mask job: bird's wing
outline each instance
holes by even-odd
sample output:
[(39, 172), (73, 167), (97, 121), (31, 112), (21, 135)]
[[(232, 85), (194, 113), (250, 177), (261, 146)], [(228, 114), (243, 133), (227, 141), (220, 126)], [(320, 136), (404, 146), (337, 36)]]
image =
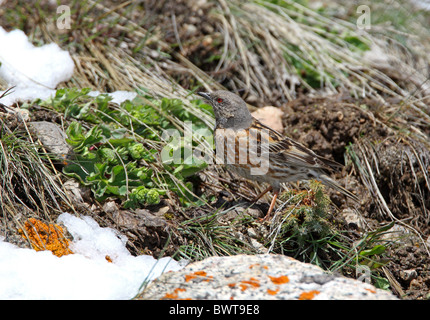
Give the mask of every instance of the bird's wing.
[(284, 136), (278, 132), (263, 124), (259, 121), (255, 119), (252, 126), (254, 128), (262, 130), (268, 130), (269, 150), (271, 160), (277, 161), (275, 160), (281, 161), (288, 165), (320, 169), (331, 170), (341, 168), (342, 165), (332, 160), (319, 156), (312, 151), (301, 144), (289, 138)]

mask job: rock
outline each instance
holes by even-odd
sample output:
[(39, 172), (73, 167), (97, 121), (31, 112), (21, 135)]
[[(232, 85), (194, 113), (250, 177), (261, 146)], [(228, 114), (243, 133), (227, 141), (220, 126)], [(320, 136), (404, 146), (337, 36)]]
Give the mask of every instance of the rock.
[(111, 214), (114, 221), (118, 226), (123, 227), (134, 230), (139, 230), (146, 227), (164, 227), (168, 225), (165, 219), (158, 216), (146, 209), (136, 209), (135, 212), (124, 210), (114, 210)]
[(142, 299), (182, 299), (227, 300), (231, 299), (260, 300), (275, 299), (288, 300), (292, 299), (307, 300), (311, 299), (334, 300), (378, 300), (386, 299), (393, 300), (397, 299), (392, 293), (382, 290), (363, 282), (327, 273), (317, 266), (299, 261), (283, 255), (261, 254), (259, 255), (240, 255), (224, 257), (211, 257), (201, 261), (190, 264), (179, 271), (166, 273), (153, 281), (148, 286), (137, 298)]
[(277, 131), (282, 133), (283, 131), (283, 127), (282, 120), (283, 112), (279, 109), (275, 107), (271, 106), (266, 106), (264, 107), (259, 109), (253, 112), (252, 115), (257, 119), (267, 126)]
[(107, 201), (103, 206), (103, 210), (107, 213), (113, 215), (117, 215), (119, 211), (118, 205), (117, 205), (115, 201)]
[(345, 208), (347, 209), (342, 210), (341, 215), (345, 220), (348, 225), (355, 227), (361, 230), (365, 229), (365, 222), (364, 218), (360, 215), (358, 211), (350, 208)]
[(250, 238), (249, 241), (250, 244), (256, 251), (257, 252), (261, 254), (264, 254), (268, 252), (268, 248), (267, 248), (262, 244), (255, 239), (254, 238)]
[(136, 209), (136, 214), (140, 216), (143, 221), (144, 225), (148, 227), (163, 227), (167, 226), (167, 221), (163, 218), (158, 216), (146, 209)]
[(400, 276), (404, 281), (409, 282), (412, 280), (417, 278), (417, 274), (416, 270), (412, 269), (410, 270), (401, 270), (400, 272)]
[(246, 211), (246, 214), (254, 218), (259, 218), (264, 216), (264, 215), (260, 208), (249, 207)]
[(247, 231), (248, 236), (253, 239), (257, 239), (257, 235), (258, 237), (257, 232), (253, 229), (255, 228), (248, 228)]
[(196, 26), (191, 24), (184, 24), (183, 26), (184, 32), (186, 37), (191, 37), (197, 34), (198, 30)]
[(254, 218), (259, 218), (263, 216), (263, 215), (262, 211), (258, 208), (248, 207), (250, 206), (244, 205), (237, 205), (219, 216), (219, 220), (222, 222), (230, 222), (238, 218), (245, 216), (250, 216)]
[(34, 133), (48, 151), (52, 153), (59, 159), (66, 161), (72, 157), (73, 151), (71, 147), (67, 144), (65, 139), (67, 138), (66, 134), (63, 131), (57, 124), (45, 121), (37, 121), (35, 122), (30, 122), (28, 123), (30, 127)]
[(66, 181), (63, 185), (66, 192), (72, 201), (76, 204), (83, 204), (88, 205), (84, 202), (91, 200), (91, 193), (92, 193), (90, 188), (83, 186), (77, 181), (72, 179)]

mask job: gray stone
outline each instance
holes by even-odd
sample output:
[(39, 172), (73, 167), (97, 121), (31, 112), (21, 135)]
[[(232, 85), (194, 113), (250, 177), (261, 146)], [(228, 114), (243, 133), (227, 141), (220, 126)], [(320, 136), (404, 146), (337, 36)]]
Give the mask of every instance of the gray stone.
[(276, 299), (289, 300), (293, 299), (356, 300), (392, 300), (397, 299), (392, 293), (376, 288), (370, 284), (336, 275), (326, 273), (320, 267), (310, 264), (300, 262), (292, 258), (282, 255), (263, 254), (259, 255), (240, 255), (225, 257), (213, 257), (190, 264), (180, 271), (165, 273), (150, 283), (137, 299), (195, 299), (220, 300), (239, 299), (259, 300)]
[(59, 159), (64, 160), (71, 159), (73, 153), (72, 149), (66, 142), (67, 135), (63, 131), (57, 124), (45, 121), (41, 121), (37, 122), (28, 122), (30, 128), (41, 142), (46, 149), (53, 154)]
[(364, 218), (363, 218), (357, 210), (354, 210), (350, 208), (345, 208), (347, 209), (342, 210), (341, 215), (349, 225), (353, 225), (360, 229), (361, 230), (366, 229), (365, 222)]
[(410, 270), (404, 270), (400, 271), (400, 277), (405, 281), (409, 282), (414, 279), (417, 278), (417, 274), (416, 270), (412, 269)]

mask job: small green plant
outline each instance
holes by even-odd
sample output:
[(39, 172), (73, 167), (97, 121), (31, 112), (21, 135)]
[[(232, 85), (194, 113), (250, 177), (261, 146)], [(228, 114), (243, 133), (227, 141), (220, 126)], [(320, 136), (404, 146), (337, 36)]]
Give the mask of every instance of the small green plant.
[(393, 240), (384, 240), (384, 235), (390, 232), (389, 230), (394, 226), (395, 222), (394, 221), (375, 230), (365, 234), (360, 241), (357, 241), (354, 247), (358, 253), (355, 259), (357, 266), (366, 266), (371, 272), (371, 277), (375, 286), (382, 289), (388, 290), (390, 286), (389, 282), (385, 277), (382, 268), (388, 264), (390, 260), (387, 251), (388, 247), (393, 245)]
[(346, 274), (355, 274), (355, 270), (365, 269), (369, 271), (370, 276), (375, 286), (386, 290), (389, 286), (389, 281), (381, 274), (382, 267), (386, 265), (389, 260), (386, 254), (389, 241), (384, 241), (382, 236), (392, 227), (393, 223), (368, 233), (358, 239), (353, 239), (349, 236), (345, 236), (342, 226), (331, 214), (332, 207), (328, 196), (324, 194), (324, 187), (319, 181), (310, 181), (310, 191), (298, 192), (294, 190), (287, 191), (282, 195), (287, 201), (288, 207), (284, 212), (277, 230), (270, 242), (270, 249), (279, 253), (290, 255), (300, 260), (318, 265), (333, 272), (340, 271)]
[[(75, 178), (92, 190), (96, 199), (102, 201), (109, 197), (116, 197), (122, 199), (126, 207), (132, 208), (159, 203), (162, 197), (169, 193), (174, 194), (180, 205), (187, 206), (203, 201), (194, 195), (192, 182), (187, 180), (188, 177), (207, 166), (205, 162), (199, 162), (163, 163), (159, 154), (167, 142), (162, 139), (163, 131), (167, 129), (176, 129), (178, 121), (192, 121), (193, 130), (209, 129), (200, 119), (187, 110), (180, 99), (155, 99), (149, 96), (140, 96), (132, 101), (125, 101), (118, 108), (108, 102), (112, 99), (108, 95), (88, 96), (89, 89), (60, 89), (53, 98), (38, 103), (43, 106), (50, 107), (64, 114), (67, 119), (73, 119), (66, 131), (68, 137), (66, 141), (73, 147), (75, 158), (62, 170), (65, 174)], [(179, 148), (180, 154), (185, 154), (184, 150), (187, 146), (179, 139), (174, 147)], [(199, 107), (206, 113), (210, 109), (197, 100), (192, 103)], [(193, 147), (197, 142), (191, 141)]]
[(156, 189), (148, 189), (144, 186), (140, 186), (134, 189), (133, 189), (129, 196), (129, 200), (128, 200), (124, 203), (124, 207), (127, 208), (134, 208), (139, 206), (140, 205), (156, 205), (160, 203), (160, 194), (164, 194), (162, 193), (164, 192)]
[(336, 253), (330, 250), (328, 243), (339, 235), (331, 222), (330, 205), (330, 199), (324, 193), (324, 186), (319, 182), (315, 181), (311, 181), (310, 186), (310, 191), (304, 191), (298, 192), (294, 190), (287, 191), (282, 198), (287, 199), (288, 208), (281, 218), (281, 222), (274, 237), (271, 239), (271, 248), (276, 252), (291, 255), (304, 261), (311, 262), (320, 265), (327, 264), (329, 259)]
[(394, 225), (394, 221), (373, 231), (366, 233), (351, 243), (346, 246), (345, 245), (335, 241), (331, 242), (331, 247), (339, 249), (342, 253), (341, 258), (333, 262), (330, 269), (333, 272), (350, 270), (348, 272), (352, 274), (356, 273), (359, 270), (368, 270), (370, 279), (377, 288), (388, 290), (390, 286), (390, 282), (387, 279), (383, 271), (383, 267), (386, 266), (389, 261), (389, 257), (386, 250), (396, 242), (389, 240), (384, 240), (384, 235), (390, 232), (390, 230)]

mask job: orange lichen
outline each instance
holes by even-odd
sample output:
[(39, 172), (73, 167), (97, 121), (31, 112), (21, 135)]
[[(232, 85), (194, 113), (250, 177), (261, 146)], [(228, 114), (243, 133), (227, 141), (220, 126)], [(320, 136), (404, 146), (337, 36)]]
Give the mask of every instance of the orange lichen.
[(178, 297), (177, 293), (166, 293), (164, 297), (161, 299), (177, 299)]
[(320, 292), (316, 290), (312, 290), (310, 291), (301, 293), (299, 297), (299, 300), (312, 300), (315, 296), (319, 294)]
[[(178, 299), (178, 293), (179, 292), (184, 292), (187, 290), (183, 288), (176, 288), (173, 293), (166, 293), (164, 297), (161, 299)], [(191, 298), (186, 298), (184, 299), (179, 299), (180, 300), (191, 300)]]
[(276, 295), (280, 290), (280, 288), (278, 288), (275, 290), (267, 289), (267, 293), (270, 295)]
[(260, 267), (260, 265), (263, 269), (268, 270), (268, 267), (265, 265), (262, 266), (258, 263), (254, 263), (256, 264), (251, 264), (249, 267), (249, 269), (253, 269), (255, 267)]
[(208, 276), (207, 279), (203, 280), (204, 281), (208, 282), (213, 280), (213, 276)]
[(376, 290), (371, 289), (367, 288), (364, 289), (372, 293), (376, 293)]
[(106, 255), (105, 258), (109, 263), (113, 263), (113, 262), (109, 255)]
[(284, 276), (275, 277), (269, 276), (269, 277), (273, 283), (278, 285), (280, 284), (284, 284), (289, 282), (289, 278), (287, 276), (283, 275)]
[(249, 285), (255, 288), (259, 287), (260, 286), (259, 281), (259, 280), (252, 277), (251, 276), (250, 280), (245, 280), (240, 282), (243, 284)]
[(245, 284), (239, 284), (239, 286), (241, 289), (241, 291), (244, 291), (249, 287)]
[[(237, 284), (241, 289), (241, 291), (244, 291), (250, 287), (256, 288), (260, 286), (259, 280), (255, 278), (252, 277), (248, 280), (244, 280)], [(235, 287), (237, 285), (234, 283), (230, 283), (227, 285), (231, 288)]]
[(207, 277), (207, 273), (204, 271), (197, 271), (188, 275), (185, 275), (185, 281), (188, 282), (193, 279), (199, 277), (205, 277), (207, 278), (203, 281), (208, 281), (212, 280), (213, 276), (211, 276)]
[(29, 240), (33, 249), (37, 251), (49, 250), (55, 255), (59, 257), (69, 254), (73, 253), (69, 248), (69, 240), (65, 238), (63, 228), (58, 225), (54, 224), (47, 224), (41, 221), (34, 218), (29, 218), (24, 224), (24, 230), (20, 229), (18, 230), (21, 235)]

